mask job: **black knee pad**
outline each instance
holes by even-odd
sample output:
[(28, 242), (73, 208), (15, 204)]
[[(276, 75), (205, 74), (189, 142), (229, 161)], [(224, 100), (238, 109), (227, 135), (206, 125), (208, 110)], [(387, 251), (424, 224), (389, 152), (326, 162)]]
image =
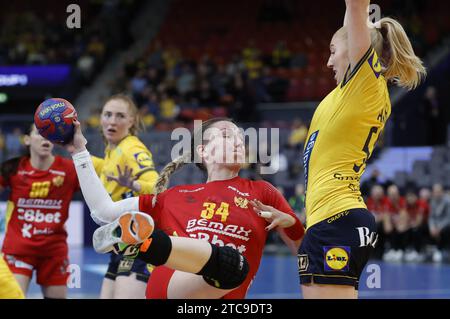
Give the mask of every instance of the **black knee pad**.
[(222, 289), (232, 289), (241, 285), (245, 280), (249, 270), (249, 266), (246, 258), (235, 249), (227, 246), (223, 247), (219, 247), (215, 245), (212, 245), (212, 253), (210, 258), (203, 268), (198, 274), (203, 276), (204, 280), (211, 286)]
[(147, 263), (155, 266), (159, 266), (165, 264), (169, 257), (172, 250), (172, 243), (170, 237), (162, 231), (156, 228), (150, 238), (151, 242), (149, 247), (146, 250), (140, 249), (137, 257)]

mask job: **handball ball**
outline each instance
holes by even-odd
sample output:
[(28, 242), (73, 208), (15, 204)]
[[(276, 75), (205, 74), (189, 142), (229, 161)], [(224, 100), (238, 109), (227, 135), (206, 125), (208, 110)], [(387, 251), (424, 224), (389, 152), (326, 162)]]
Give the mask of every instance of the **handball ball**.
[(50, 98), (41, 103), (37, 109), (34, 116), (34, 122), (39, 134), (53, 143), (60, 144), (66, 144), (72, 141), (74, 133), (74, 129), (73, 120), (77, 118), (77, 112), (70, 102), (61, 98)]

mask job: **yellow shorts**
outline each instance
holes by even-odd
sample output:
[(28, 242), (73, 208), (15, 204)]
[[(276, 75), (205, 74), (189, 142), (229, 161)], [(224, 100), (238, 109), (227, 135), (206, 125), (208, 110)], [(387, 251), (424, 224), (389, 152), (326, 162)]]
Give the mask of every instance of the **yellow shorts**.
[(25, 299), (24, 295), (20, 287), (5, 261), (0, 253), (0, 299)]

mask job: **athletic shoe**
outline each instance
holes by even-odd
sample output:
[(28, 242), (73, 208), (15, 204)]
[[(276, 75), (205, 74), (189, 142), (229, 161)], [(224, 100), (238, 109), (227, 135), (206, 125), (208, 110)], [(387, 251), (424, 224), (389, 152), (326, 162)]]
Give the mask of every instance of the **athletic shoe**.
[(114, 221), (98, 228), (93, 235), (93, 247), (97, 253), (107, 253), (111, 251), (117, 251), (116, 246), (122, 246), (121, 250), (128, 245), (135, 245), (141, 243), (146, 239), (150, 237), (154, 229), (154, 221), (150, 215), (139, 212), (126, 212)]

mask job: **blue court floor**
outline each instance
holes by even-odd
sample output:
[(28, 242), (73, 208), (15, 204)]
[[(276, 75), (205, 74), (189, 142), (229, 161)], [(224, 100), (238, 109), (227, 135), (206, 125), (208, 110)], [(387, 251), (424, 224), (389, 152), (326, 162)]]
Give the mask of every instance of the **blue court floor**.
[[(450, 298), (450, 264), (427, 264), (387, 263), (376, 260), (369, 262), (361, 277), (359, 298), (398, 299)], [(295, 256), (277, 255), (264, 255), (259, 271), (248, 293), (248, 298), (259, 299), (290, 299), (301, 298), (297, 270), (297, 260)], [(69, 298), (98, 298), (102, 280), (109, 256), (96, 254), (92, 248), (72, 248), (70, 252), (72, 275), (69, 281)], [(28, 298), (42, 298), (39, 287), (35, 284), (34, 279), (28, 294)]]

